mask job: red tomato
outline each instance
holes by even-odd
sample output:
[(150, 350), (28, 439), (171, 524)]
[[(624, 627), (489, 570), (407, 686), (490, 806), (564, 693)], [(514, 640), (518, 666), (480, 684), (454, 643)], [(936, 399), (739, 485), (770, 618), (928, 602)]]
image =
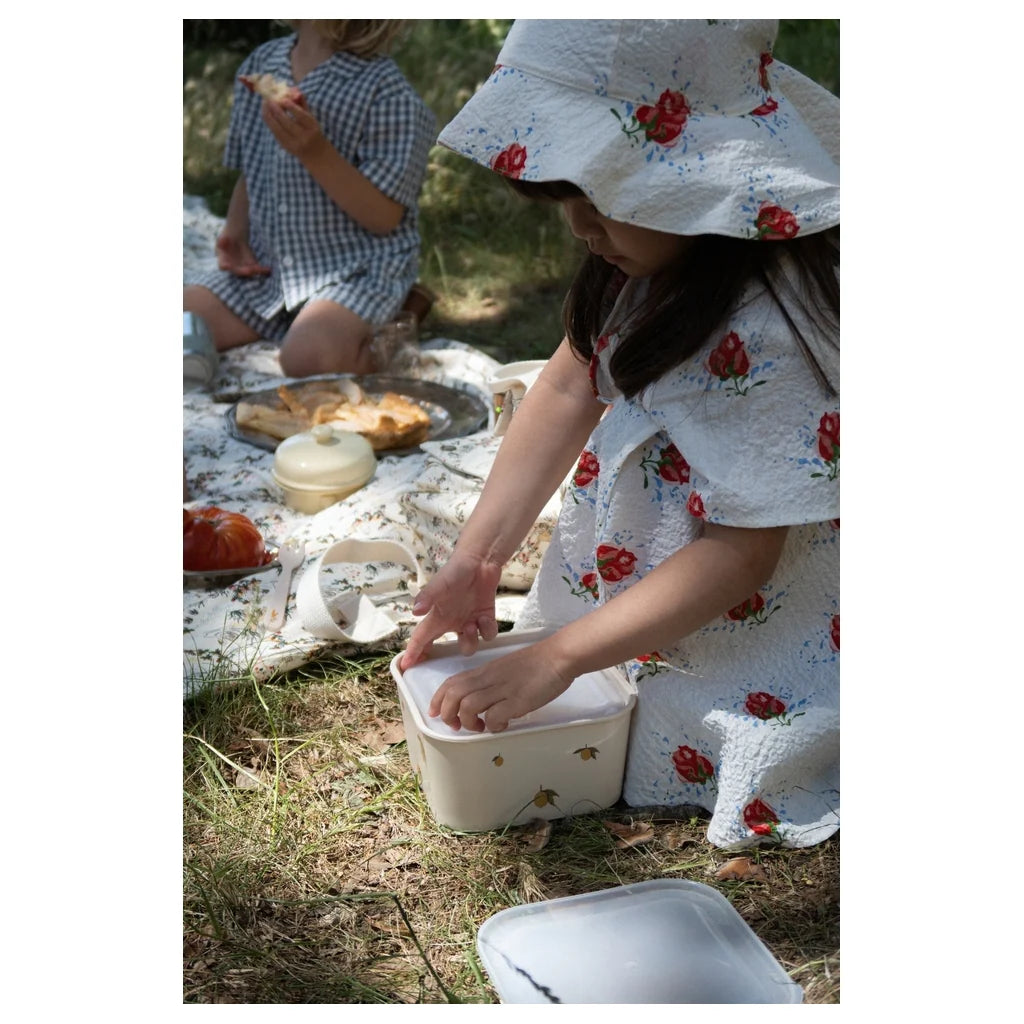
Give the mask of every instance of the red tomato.
[(252, 521), (242, 514), (228, 512), (212, 505), (192, 510), (184, 509), (184, 569), (190, 571), (209, 571), (262, 566), (271, 560), (262, 536)]

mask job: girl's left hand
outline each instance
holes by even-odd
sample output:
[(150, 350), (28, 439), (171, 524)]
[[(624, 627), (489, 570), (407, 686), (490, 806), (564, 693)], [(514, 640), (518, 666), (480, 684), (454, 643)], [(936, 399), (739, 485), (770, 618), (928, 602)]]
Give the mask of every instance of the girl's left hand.
[(566, 690), (573, 680), (561, 678), (546, 655), (541, 642), (491, 661), (477, 668), (449, 677), (436, 691), (427, 710), (431, 717), (439, 717), (453, 730), (502, 732), (512, 719), (521, 717), (547, 704)]
[(301, 159), (310, 155), (327, 141), (316, 119), (304, 106), (288, 98), (279, 102), (264, 98), (261, 109), (261, 116), (279, 144), (288, 152)]

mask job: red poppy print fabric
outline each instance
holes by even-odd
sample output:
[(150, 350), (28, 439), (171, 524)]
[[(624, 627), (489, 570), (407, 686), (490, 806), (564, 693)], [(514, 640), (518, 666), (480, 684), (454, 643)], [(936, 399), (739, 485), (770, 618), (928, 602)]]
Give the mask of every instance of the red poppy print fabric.
[(755, 834), (764, 836), (771, 835), (778, 827), (780, 820), (774, 809), (761, 799), (755, 799), (745, 806), (743, 812), (743, 819), (748, 828)]
[(518, 179), (526, 166), (527, 154), (526, 148), (516, 142), (502, 149), (491, 161), (491, 169), (507, 177)]
[(630, 139), (631, 144), (637, 144), (646, 140), (667, 148), (677, 141), (687, 123), (691, 110), (689, 103), (682, 92), (674, 89), (664, 89), (654, 104), (639, 104), (632, 113), (621, 114), (615, 107), (611, 112), (620, 122), (621, 131)]
[(573, 478), (573, 482), (576, 487), (584, 488), (597, 479), (600, 469), (598, 459), (592, 451), (584, 450), (577, 465)]
[(609, 544), (603, 544), (598, 546), (596, 553), (598, 572), (603, 580), (614, 583), (621, 581), (632, 574), (636, 567), (637, 559), (635, 554), (625, 548)]
[(714, 775), (714, 767), (712, 763), (695, 749), (688, 746), (679, 746), (672, 755), (671, 759), (676, 772), (683, 781), (697, 785), (705, 785)]
[(755, 227), (759, 240), (789, 240), (796, 237), (800, 230), (798, 222), (794, 213), (780, 206), (764, 201), (760, 206), (755, 221)]
[(752, 363), (743, 341), (735, 331), (730, 331), (719, 342), (706, 359), (705, 366), (710, 374), (728, 384), (727, 391), (737, 395), (746, 395), (752, 388), (765, 384), (765, 380), (754, 381), (750, 379), (755, 369)]
[(648, 471), (653, 475), (670, 484), (683, 484), (688, 482), (690, 478), (690, 466), (673, 442), (666, 446), (661, 446), (646, 453), (641, 461), (641, 466), (644, 470), (643, 487), (648, 487), (650, 483)]
[(838, 411), (824, 413), (819, 422), (817, 432), (817, 445), (818, 453), (825, 467), (824, 473), (830, 480), (834, 480), (839, 474), (840, 426), (840, 417)]
[[(722, 529), (787, 528), (779, 563), (763, 584), (724, 607), (709, 609), (703, 625), (626, 661), (624, 670), (637, 691), (622, 796), (631, 806), (701, 805), (711, 814), (707, 837), (718, 846), (775, 843), (798, 847), (819, 842), (838, 828), (838, 757), (833, 756), (838, 727), (839, 599), (838, 463), (839, 405), (821, 392), (786, 321), (770, 298), (754, 288), (738, 312), (697, 353), (630, 400), (613, 388), (607, 366), (622, 341), (615, 329), (602, 331), (588, 373), (607, 409), (566, 477), (562, 515), (516, 628), (572, 621), (637, 590), (657, 566)], [(618, 297), (627, 309), (646, 297), (646, 284), (630, 280)], [(765, 222), (784, 234), (785, 217), (773, 213)]]

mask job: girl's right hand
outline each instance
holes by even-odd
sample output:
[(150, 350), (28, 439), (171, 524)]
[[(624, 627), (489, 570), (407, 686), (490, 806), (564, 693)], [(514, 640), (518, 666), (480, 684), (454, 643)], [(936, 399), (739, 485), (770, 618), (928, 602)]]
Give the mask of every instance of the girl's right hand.
[(271, 268), (258, 263), (247, 241), (241, 240), (227, 234), (221, 234), (216, 241), (216, 251), (219, 269), (244, 277), (264, 275), (271, 273)]
[(413, 630), (399, 666), (403, 671), (419, 662), (432, 642), (445, 633), (456, 632), (459, 652), (466, 657), (476, 652), (480, 639), (491, 640), (497, 636), (498, 628), (495, 613), (495, 598), (503, 566), (462, 554), (457, 551), (434, 578), (419, 593), (413, 607), (413, 614), (425, 616)]

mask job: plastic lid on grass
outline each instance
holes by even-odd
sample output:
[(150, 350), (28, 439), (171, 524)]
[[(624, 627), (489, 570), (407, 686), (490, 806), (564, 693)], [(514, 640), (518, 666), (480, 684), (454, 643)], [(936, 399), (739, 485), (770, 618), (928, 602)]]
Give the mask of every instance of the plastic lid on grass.
[(507, 909), (486, 920), (478, 931), (476, 949), (502, 1003), (802, 1003), (803, 993), (724, 896), (711, 887), (682, 879), (655, 880)]
[[(504, 735), (517, 731), (562, 726), (581, 721), (613, 717), (632, 705), (633, 696), (613, 675), (605, 672), (595, 672), (579, 676), (564, 693), (546, 705), (510, 723)], [(430, 700), (439, 686), (450, 676), (476, 667), (520, 648), (522, 644), (481, 650), (468, 658), (459, 655), (443, 656), (418, 663), (403, 673), (400, 684), (406, 696), (413, 704), (418, 712), (424, 731), (440, 738), (467, 741), (484, 738), (493, 739), (493, 734), (452, 730), (439, 719), (427, 716)]]

